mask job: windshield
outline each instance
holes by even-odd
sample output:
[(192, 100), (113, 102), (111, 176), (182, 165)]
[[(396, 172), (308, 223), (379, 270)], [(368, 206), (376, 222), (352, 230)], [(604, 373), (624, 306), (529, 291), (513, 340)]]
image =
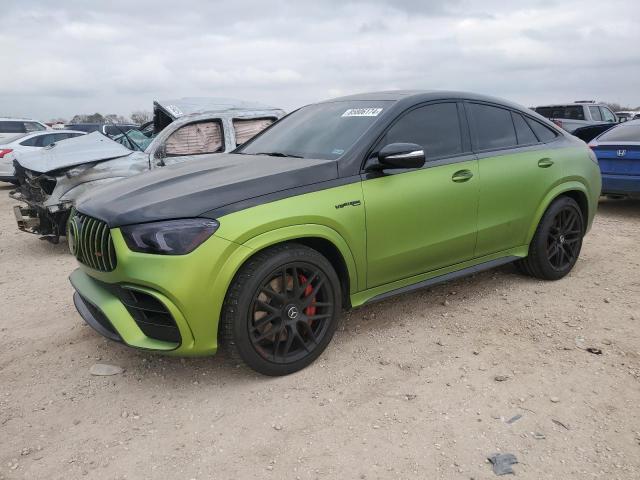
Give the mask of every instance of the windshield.
[(621, 125), (609, 130), (600, 136), (597, 140), (603, 142), (640, 142), (640, 124), (635, 124), (635, 121), (633, 125)]
[(247, 145), (239, 149), (237, 153), (248, 154), (267, 154), (319, 159), (336, 159), (343, 155), (372, 124), (392, 102), (388, 101), (337, 101), (306, 106), (285, 117)]

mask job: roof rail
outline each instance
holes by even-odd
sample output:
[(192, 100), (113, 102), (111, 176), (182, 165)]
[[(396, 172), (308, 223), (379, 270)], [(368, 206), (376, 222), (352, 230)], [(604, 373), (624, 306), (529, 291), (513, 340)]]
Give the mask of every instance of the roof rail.
[(579, 100), (574, 102), (575, 103), (583, 103), (594, 104), (596, 103), (595, 100)]

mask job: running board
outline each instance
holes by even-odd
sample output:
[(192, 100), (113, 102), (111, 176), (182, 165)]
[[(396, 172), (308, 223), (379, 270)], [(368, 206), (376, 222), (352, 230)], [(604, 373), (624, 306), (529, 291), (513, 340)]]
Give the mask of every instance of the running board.
[(364, 304), (376, 303), (387, 299), (394, 296), (403, 294), (460, 278), (511, 263), (522, 258), (517, 256), (507, 256), (462, 269), (460, 270), (437, 276), (420, 282), (383, 293), (373, 297), (365, 302)]

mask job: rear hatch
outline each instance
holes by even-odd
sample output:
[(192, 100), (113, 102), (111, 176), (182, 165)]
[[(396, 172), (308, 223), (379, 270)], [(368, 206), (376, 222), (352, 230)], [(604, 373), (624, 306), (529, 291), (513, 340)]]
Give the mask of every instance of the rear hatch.
[(592, 148), (597, 157), (602, 174), (628, 175), (636, 175), (640, 176), (640, 145), (608, 145), (599, 145)]

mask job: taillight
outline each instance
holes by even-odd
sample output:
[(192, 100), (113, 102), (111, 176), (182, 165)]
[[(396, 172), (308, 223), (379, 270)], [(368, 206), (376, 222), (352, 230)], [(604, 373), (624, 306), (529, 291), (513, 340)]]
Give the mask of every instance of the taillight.
[(0, 149), (0, 158), (2, 158), (7, 154), (13, 151), (12, 149)]

